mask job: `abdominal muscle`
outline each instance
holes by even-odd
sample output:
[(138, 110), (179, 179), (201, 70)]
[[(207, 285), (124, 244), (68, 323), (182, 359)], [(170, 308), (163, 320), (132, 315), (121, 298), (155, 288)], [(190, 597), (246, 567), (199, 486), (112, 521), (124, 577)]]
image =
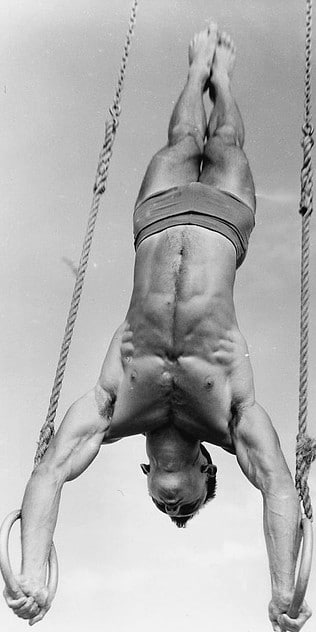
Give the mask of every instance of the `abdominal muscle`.
[(118, 390), (111, 428), (111, 438), (155, 430), (168, 423), (200, 439), (229, 447), (230, 441), (229, 423), (232, 415), (232, 391), (231, 376), (234, 370), (234, 365), (244, 353), (244, 342), (238, 330), (233, 303), (233, 286), (235, 275), (236, 259), (234, 246), (224, 236), (199, 227), (177, 226), (166, 230), (143, 241), (137, 252), (133, 292), (121, 344), (121, 356), (124, 376)]

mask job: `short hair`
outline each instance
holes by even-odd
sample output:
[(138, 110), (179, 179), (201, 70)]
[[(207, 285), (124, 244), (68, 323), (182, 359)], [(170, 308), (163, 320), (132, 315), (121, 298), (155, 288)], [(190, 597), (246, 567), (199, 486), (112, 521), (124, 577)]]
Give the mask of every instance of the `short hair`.
[[(204, 502), (201, 508), (205, 506), (208, 502), (214, 498), (216, 494), (216, 484), (217, 486), (216, 476), (207, 476), (206, 487), (207, 485), (207, 494)], [(173, 517), (169, 516), (172, 522), (174, 522), (178, 528), (185, 528), (188, 521), (192, 519), (196, 515), (200, 512), (198, 510), (191, 514), (191, 515), (179, 517)], [(201, 442), (200, 447), (202, 455), (207, 459), (208, 464), (212, 464), (212, 460), (210, 455), (205, 447)], [(162, 509), (159, 510), (162, 511)]]

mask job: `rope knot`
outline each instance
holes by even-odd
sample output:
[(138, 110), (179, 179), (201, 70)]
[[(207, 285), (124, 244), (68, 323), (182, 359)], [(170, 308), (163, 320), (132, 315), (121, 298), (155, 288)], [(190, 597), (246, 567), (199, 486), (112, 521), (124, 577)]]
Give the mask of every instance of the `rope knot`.
[(112, 122), (114, 130), (115, 131), (118, 126), (119, 122), (118, 120), (121, 112), (121, 107), (118, 103), (114, 103), (112, 107), (109, 108), (109, 111), (112, 118)]
[(307, 122), (303, 125), (302, 130), (305, 136), (309, 136), (311, 139), (312, 145), (314, 144), (313, 137), (312, 139), (314, 132), (314, 127), (311, 122)]
[(305, 463), (306, 467), (310, 467), (311, 463), (315, 460), (316, 456), (316, 440), (312, 438), (305, 434), (299, 434), (297, 438), (296, 453), (298, 460)]

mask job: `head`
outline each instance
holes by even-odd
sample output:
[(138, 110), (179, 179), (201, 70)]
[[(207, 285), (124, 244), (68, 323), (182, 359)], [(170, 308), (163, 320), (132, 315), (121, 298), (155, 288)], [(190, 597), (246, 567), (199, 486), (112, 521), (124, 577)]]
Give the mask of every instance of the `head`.
[(174, 523), (180, 528), (185, 527), (187, 522), (208, 502), (215, 497), (217, 468), (212, 462), (210, 455), (204, 446), (201, 443), (198, 458), (191, 464), (185, 466), (178, 470), (167, 471), (158, 467), (154, 462), (147, 464), (141, 464), (141, 468), (143, 472), (147, 477), (148, 490), (153, 502), (158, 509), (169, 516)]

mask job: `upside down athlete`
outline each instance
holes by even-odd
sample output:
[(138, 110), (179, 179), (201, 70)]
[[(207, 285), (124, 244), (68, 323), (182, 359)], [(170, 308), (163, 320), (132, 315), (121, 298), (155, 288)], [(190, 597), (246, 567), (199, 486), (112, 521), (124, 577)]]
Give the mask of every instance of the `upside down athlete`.
[[(133, 294), (126, 318), (114, 335), (95, 388), (71, 406), (40, 464), (27, 485), (22, 508), (22, 573), (18, 580), (25, 597), (15, 601), (6, 591), (6, 601), (17, 615), (34, 623), (42, 619), (48, 609), (45, 570), (57, 517), (61, 490), (64, 483), (77, 477), (90, 465), (102, 445), (135, 434), (144, 434), (149, 463), (141, 466), (147, 477), (148, 489), (155, 505), (181, 527), (215, 494), (216, 468), (202, 441), (220, 446), (234, 455), (248, 480), (262, 492), (264, 512), (264, 531), (270, 567), (272, 593), (269, 614), (274, 631), (299, 630), (312, 613), (305, 601), (295, 622), (286, 616), (294, 588), (294, 573), (300, 537), (300, 511), (296, 492), (275, 431), (267, 414), (255, 400), (252, 372), (246, 343), (238, 328), (233, 301), (233, 288), (236, 270), (245, 257), (250, 234), (255, 222), (255, 190), (247, 159), (243, 151), (244, 133), (242, 119), (231, 92), (230, 82), (235, 60), (235, 48), (229, 36), (210, 23), (189, 45), (189, 76), (171, 117), (167, 145), (154, 156), (148, 167), (135, 207), (134, 222), (136, 256)], [(210, 120), (206, 120), (203, 96), (208, 92), (213, 105)]]

